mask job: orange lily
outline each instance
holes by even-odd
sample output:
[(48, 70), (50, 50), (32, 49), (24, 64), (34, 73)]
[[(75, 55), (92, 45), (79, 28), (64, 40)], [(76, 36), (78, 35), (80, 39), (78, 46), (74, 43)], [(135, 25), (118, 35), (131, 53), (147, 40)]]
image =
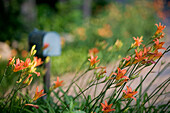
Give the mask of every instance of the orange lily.
[(163, 29), (167, 26), (160, 25), (162, 24), (160, 22), (158, 26), (158, 24), (154, 24), (157, 26), (157, 32), (156, 30), (155, 35), (160, 34), (158, 33), (163, 33)]
[(35, 94), (33, 98), (33, 102), (34, 101), (43, 96), (47, 94), (45, 93), (46, 94), (41, 94), (45, 91), (44, 90), (43, 88), (39, 93), (38, 90), (38, 86), (37, 86)]
[(44, 62), (40, 59), (42, 58), (34, 57), (35, 66), (38, 66), (42, 64)]
[(126, 57), (128, 58), (122, 58), (125, 59), (127, 61), (129, 61), (131, 58), (131, 56)]
[(40, 72), (38, 72), (34, 71), (34, 73), (38, 76), (40, 76)]
[(135, 41), (136, 42), (132, 45), (135, 46), (139, 46), (143, 43), (140, 43), (144, 41), (142, 40), (143, 38), (141, 35), (140, 39), (138, 36), (137, 38), (133, 37), (133, 38)]
[(136, 55), (134, 63), (135, 65), (138, 61), (139, 62), (143, 60), (148, 58), (144, 56), (143, 55), (143, 51), (139, 51), (139, 54), (135, 48)]
[(40, 72), (36, 72), (36, 66), (37, 64), (34, 60), (34, 63), (30, 66), (29, 71), (30, 73), (34, 73), (38, 75), (36, 76), (40, 76)]
[(28, 51), (24, 50), (22, 50), (21, 55), (23, 58), (26, 58), (28, 54)]
[(131, 63), (130, 58), (131, 60), (131, 56), (126, 57), (128, 58), (122, 58), (126, 60), (125, 65), (126, 66), (127, 66)]
[(93, 48), (89, 50), (89, 54), (92, 55), (96, 56), (95, 55), (100, 51), (96, 48)]
[(29, 74), (25, 80), (23, 82), (25, 85), (27, 83), (28, 86), (32, 81), (33, 77), (29, 80), (29, 79), (32, 75), (33, 74)]
[(107, 101), (105, 101), (105, 104), (101, 103), (102, 108), (103, 107), (102, 111), (104, 111), (104, 113), (109, 113), (107, 112), (115, 111), (115, 109), (111, 109), (111, 108), (113, 104), (108, 105)]
[(153, 60), (156, 60), (162, 56), (162, 52), (155, 51), (157, 52), (154, 53), (154, 57)]
[(128, 79), (124, 79), (124, 80), (116, 84), (115, 87), (119, 87), (120, 86), (124, 83), (128, 81)]
[(16, 72), (20, 70), (24, 69), (26, 68), (22, 65), (24, 65), (24, 61), (23, 61), (18, 58), (17, 60), (16, 58), (16, 64), (14, 64), (14, 68), (13, 71)]
[(29, 104), (25, 104), (25, 106), (30, 106), (35, 108), (38, 109), (40, 107), (37, 105)]
[(95, 56), (91, 55), (91, 59), (87, 59), (90, 61), (90, 66), (92, 66), (96, 63), (100, 61), (101, 60), (97, 60), (98, 56), (94, 57)]
[(163, 38), (165, 34), (163, 33), (158, 37), (156, 38), (160, 39)]
[(126, 76), (124, 76), (127, 71), (125, 69), (121, 70), (118, 66), (117, 71), (118, 69), (118, 73), (114, 73), (112, 74), (116, 75), (116, 80), (120, 80), (121, 78), (130, 79)]
[(162, 56), (162, 52), (155, 51), (154, 53), (150, 53), (150, 55), (148, 59), (151, 60), (156, 60)]
[(27, 58), (24, 64), (25, 67), (28, 67), (29, 66), (31, 61), (30, 58)]
[(61, 81), (59, 81), (59, 77), (57, 77), (57, 81), (55, 81), (54, 89), (63, 85), (62, 82), (63, 84), (63, 80)]
[(132, 91), (132, 88), (127, 86), (127, 91), (123, 90), (121, 91), (125, 93), (125, 94), (124, 98), (126, 99), (127, 98), (131, 98), (135, 100), (136, 102), (136, 98), (132, 96), (134, 95), (138, 92), (136, 91)]
[(146, 48), (148, 47), (144, 47), (143, 54), (146, 55), (148, 54), (151, 49), (151, 47)]
[(163, 46), (165, 42), (160, 42), (159, 44), (159, 40), (157, 38), (153, 41), (155, 42), (155, 46), (153, 46), (157, 49), (155, 50), (162, 49), (166, 50), (167, 49), (161, 46)]

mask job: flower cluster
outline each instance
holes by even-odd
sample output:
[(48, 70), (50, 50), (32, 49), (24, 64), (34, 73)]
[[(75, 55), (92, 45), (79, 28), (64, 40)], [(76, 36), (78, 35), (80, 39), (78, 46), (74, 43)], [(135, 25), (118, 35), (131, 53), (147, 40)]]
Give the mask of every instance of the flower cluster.
[[(158, 24), (154, 24), (157, 26), (157, 29), (153, 37), (153, 41), (148, 44), (147, 46), (143, 44), (142, 44), (143, 40), (143, 38), (141, 35), (140, 39), (138, 36), (137, 38), (133, 37), (133, 38), (135, 42), (132, 44), (130, 49), (135, 48), (134, 53), (122, 59), (122, 60), (121, 64), (117, 68), (116, 72), (112, 72), (109, 77), (109, 79), (114, 81), (113, 84), (115, 83), (116, 84), (115, 87), (119, 87), (120, 86), (124, 83), (130, 81), (131, 79), (135, 79), (133, 77), (129, 77), (125, 74), (127, 74), (127, 70), (125, 69), (124, 68), (128, 66), (135, 65), (140, 64), (138, 65), (143, 65), (148, 66), (156, 62), (154, 61), (156, 60), (162, 56), (162, 52), (158, 51), (161, 49), (166, 50), (163, 46), (165, 42), (160, 42), (160, 39), (164, 37), (164, 33), (163, 30), (166, 26), (161, 25), (161, 23), (160, 22), (158, 26)], [(131, 98), (135, 100), (136, 102), (136, 98), (133, 96), (139, 92), (131, 89), (133, 88), (126, 86), (127, 88), (127, 92), (126, 90), (122, 90), (123, 94), (122, 97), (125, 99)], [(107, 113), (111, 111), (114, 111), (114, 109), (111, 109), (112, 104), (108, 105), (106, 101), (105, 100), (105, 104), (101, 103), (102, 107), (104, 108), (101, 110), (105, 112), (103, 113)], [(142, 45), (142, 48), (140, 48), (141, 46)]]
[[(26, 60), (25, 61), (18, 59), (20, 58), (15, 59), (15, 57), (12, 58), (10, 58), (8, 63), (7, 66), (11, 66), (13, 70), (13, 72), (16, 72), (21, 71), (21, 74), (19, 80), (18, 79), (17, 83), (23, 82), (21, 83), (28, 85), (32, 82), (33, 79), (32, 74), (37, 74), (35, 75), (40, 76), (40, 72), (38, 72), (36, 71), (37, 67), (38, 66), (42, 64), (44, 62), (40, 59), (42, 58), (35, 57), (34, 56), (32, 61), (31, 58), (26, 58)], [(35, 46), (33, 46), (30, 53), (30, 56), (32, 56), (36, 53)]]
[(105, 38), (108, 38), (112, 37), (113, 34), (111, 30), (111, 26), (108, 24), (104, 24), (103, 27), (98, 29), (98, 35)]
[[(142, 39), (143, 37), (140, 38), (136, 37), (138, 38), (133, 37), (135, 41), (134, 45), (133, 43), (132, 46), (133, 47), (137, 47), (135, 50), (135, 55), (132, 55), (122, 59), (124, 59), (124, 66), (131, 66), (129, 65), (140, 63), (144, 65), (149, 65), (155, 63), (155, 59), (156, 60), (162, 56), (162, 52), (159, 52), (160, 49), (162, 49), (166, 50), (167, 49), (161, 46), (163, 46), (165, 42), (160, 42), (159, 38), (160, 39), (164, 37), (164, 33), (163, 30), (166, 26), (161, 25), (161, 24), (160, 22), (158, 26), (158, 24), (154, 24), (157, 26), (157, 29), (153, 37), (154, 38), (152, 42), (151, 42), (152, 44), (147, 47), (143, 44), (142, 44), (143, 40)], [(139, 47), (140, 45), (143, 45), (143, 47), (141, 50)]]

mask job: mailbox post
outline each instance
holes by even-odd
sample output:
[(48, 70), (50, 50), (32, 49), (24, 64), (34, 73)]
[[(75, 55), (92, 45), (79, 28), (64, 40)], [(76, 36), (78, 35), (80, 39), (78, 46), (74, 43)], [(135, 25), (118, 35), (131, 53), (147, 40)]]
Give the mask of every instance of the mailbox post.
[[(49, 56), (59, 56), (61, 53), (61, 49), (60, 38), (59, 34), (58, 34), (55, 32), (47, 32), (36, 30), (35, 30), (29, 34), (29, 48), (30, 50), (33, 45), (36, 45), (36, 48), (35, 48), (37, 51), (36, 56), (42, 58), (45, 62), (46, 57)], [(47, 62), (49, 63), (45, 63), (44, 67), (46, 70), (46, 72), (43, 79), (44, 83), (44, 88), (46, 93), (49, 89), (50, 85), (50, 73), (51, 61)], [(47, 43), (48, 45), (48, 47), (43, 50), (43, 48)]]

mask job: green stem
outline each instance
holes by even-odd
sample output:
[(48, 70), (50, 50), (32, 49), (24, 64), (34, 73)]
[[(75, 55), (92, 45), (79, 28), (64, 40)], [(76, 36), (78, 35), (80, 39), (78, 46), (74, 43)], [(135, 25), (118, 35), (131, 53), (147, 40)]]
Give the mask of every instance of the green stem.
[(157, 75), (150, 83), (146, 89), (144, 90), (142, 95), (144, 95), (145, 92), (148, 91), (148, 90), (154, 82), (161, 74), (162, 73), (170, 66), (170, 63), (169, 63), (165, 66), (164, 67)]
[[(158, 96), (154, 101), (151, 106), (153, 106), (158, 99), (163, 93), (168, 86), (168, 84), (161, 92)], [(150, 107), (149, 107), (148, 111), (152, 108)]]
[[(139, 87), (140, 87), (147, 77), (151, 72), (160, 60), (162, 57), (167, 51), (165, 51), (162, 55), (157, 61), (146, 75), (142, 81), (140, 83), (135, 90), (136, 91), (137, 91)], [(128, 107), (132, 100), (131, 99), (121, 111), (123, 111)], [(170, 47), (169, 45), (168, 49)]]
[[(167, 87), (169, 84), (168, 82), (170, 81), (170, 77), (161, 84), (157, 88), (155, 88), (155, 90), (150, 95), (146, 101), (146, 102), (144, 102), (144, 104), (153, 97), (168, 83)], [(159, 88), (159, 89), (158, 88)], [(157, 89), (158, 89), (158, 90)], [(157, 90), (157, 91), (156, 91)], [(156, 91), (156, 92), (155, 91)], [(154, 92), (155, 92), (155, 93)]]
[(98, 81), (97, 79), (97, 84), (95, 86), (94, 97), (96, 96), (97, 87)]
[(65, 93), (66, 94), (74, 83), (77, 81), (85, 74), (89, 71), (89, 69), (87, 70), (82, 74), (75, 80), (74, 79), (74, 78), (72, 79), (75, 81), (72, 82), (71, 83), (67, 89)]
[(4, 73), (0, 81), (0, 85), (3, 79), (6, 75), (6, 74), (8, 67), (8, 65), (5, 69)]
[(74, 100), (78, 97), (83, 93), (94, 85), (97, 85), (102, 83), (104, 82), (100, 82), (100, 83), (90, 85), (90, 86), (85, 89), (75, 97), (74, 97), (73, 101)]

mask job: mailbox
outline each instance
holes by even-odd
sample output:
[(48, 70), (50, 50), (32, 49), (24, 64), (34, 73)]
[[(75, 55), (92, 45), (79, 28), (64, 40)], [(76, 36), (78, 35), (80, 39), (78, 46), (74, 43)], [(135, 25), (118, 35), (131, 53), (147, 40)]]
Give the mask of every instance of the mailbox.
[[(61, 53), (60, 36), (55, 32), (48, 32), (40, 31), (36, 29), (34, 31), (29, 34), (29, 47), (30, 51), (32, 47), (34, 45), (36, 45), (36, 49), (35, 47), (36, 51), (37, 49), (36, 56), (43, 58), (43, 61), (46, 56), (59, 56)], [(47, 70), (43, 79), (44, 83), (44, 88), (46, 93), (49, 89), (50, 85), (50, 61), (46, 63), (45, 64), (44, 66), (46, 70)], [(47, 45), (49, 46), (46, 46)]]
[[(34, 31), (29, 34), (29, 49), (31, 49), (33, 45), (36, 45), (36, 48), (35, 48), (37, 51), (36, 56), (40, 57), (53, 56), (59, 56), (61, 54), (61, 50), (60, 37), (58, 33), (54, 32), (46, 32), (35, 29)], [(44, 44), (48, 44), (48, 47), (43, 50), (43, 47), (46, 45)]]

